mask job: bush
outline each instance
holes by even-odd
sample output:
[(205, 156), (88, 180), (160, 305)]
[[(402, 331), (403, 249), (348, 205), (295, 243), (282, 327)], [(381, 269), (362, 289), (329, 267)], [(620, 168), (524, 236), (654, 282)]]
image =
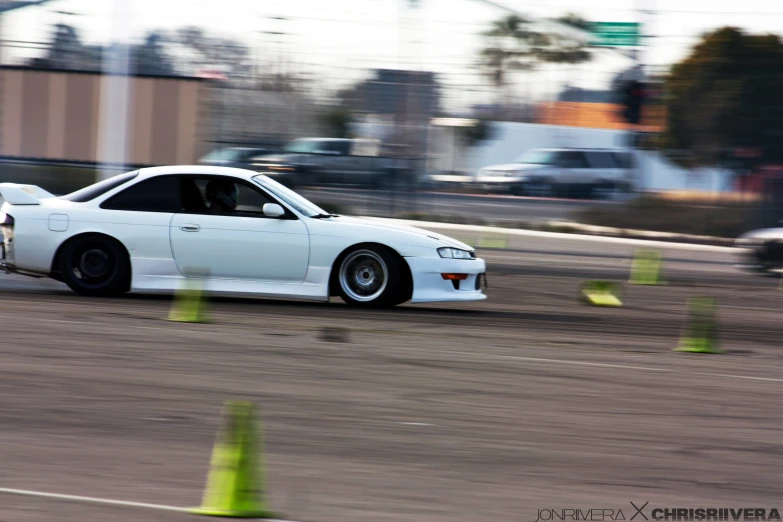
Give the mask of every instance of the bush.
[(706, 201), (702, 198), (689, 199), (684, 197), (677, 199), (646, 195), (622, 204), (593, 207), (579, 211), (575, 217), (576, 221), (587, 224), (627, 229), (734, 238), (748, 230), (755, 206), (753, 202), (737, 200), (726, 201), (717, 199)]

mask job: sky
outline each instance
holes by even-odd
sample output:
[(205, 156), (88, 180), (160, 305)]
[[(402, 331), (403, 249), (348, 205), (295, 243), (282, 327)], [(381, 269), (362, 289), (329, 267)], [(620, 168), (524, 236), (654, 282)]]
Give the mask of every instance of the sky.
[[(644, 63), (662, 68), (683, 58), (702, 33), (724, 25), (739, 26), (751, 32), (783, 32), (783, 2), (772, 0), (568, 0), (430, 0), (417, 0), (418, 7), (411, 7), (408, 0), (168, 0), (54, 0), (43, 6), (26, 8), (5, 15), (2, 22), (4, 39), (31, 42), (48, 41), (53, 24), (63, 22), (76, 26), (85, 42), (105, 43), (114, 36), (138, 40), (151, 29), (174, 29), (188, 25), (202, 26), (209, 32), (242, 40), (252, 48), (261, 64), (277, 58), (281, 41), (286, 55), (297, 64), (297, 68), (332, 85), (344, 85), (366, 77), (368, 69), (381, 67), (436, 71), (458, 98), (462, 92), (466, 99), (490, 88), (475, 72), (476, 55), (482, 44), (481, 32), (494, 20), (508, 13), (489, 4), (498, 3), (532, 17), (547, 18), (574, 12), (591, 21), (643, 22), (645, 36)], [(529, 86), (521, 86), (536, 93), (551, 92), (566, 82), (588, 88), (604, 88), (615, 74), (631, 65), (630, 60), (613, 51), (599, 50), (589, 64), (565, 67), (546, 67), (529, 77)], [(33, 50), (15, 49), (6, 51), (6, 59), (19, 60), (36, 54)]]

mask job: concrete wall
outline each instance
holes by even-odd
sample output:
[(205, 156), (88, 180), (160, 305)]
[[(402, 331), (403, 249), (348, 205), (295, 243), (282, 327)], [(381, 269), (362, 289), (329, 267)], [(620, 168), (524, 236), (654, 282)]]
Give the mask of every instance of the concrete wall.
[[(107, 78), (97, 73), (40, 70), (18, 67), (1, 67), (0, 72), (0, 157), (96, 162), (100, 160), (99, 153), (102, 122), (100, 116), (101, 96), (104, 92)], [(145, 165), (193, 163), (204, 151), (205, 113), (202, 109), (206, 83), (195, 79), (156, 77), (131, 77), (130, 82), (130, 127), (128, 131), (128, 163)]]

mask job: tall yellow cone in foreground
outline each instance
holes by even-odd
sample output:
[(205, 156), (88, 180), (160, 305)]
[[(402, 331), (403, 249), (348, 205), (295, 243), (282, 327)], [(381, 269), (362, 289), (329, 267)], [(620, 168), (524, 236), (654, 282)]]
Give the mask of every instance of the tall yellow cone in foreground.
[(266, 505), (261, 457), (262, 443), (257, 426), (258, 422), (253, 404), (248, 402), (227, 401), (224, 406), (222, 417), (223, 424), (215, 442), (212, 455), (211, 465), (201, 506), (191, 511), (197, 514), (225, 517), (244, 518), (274, 518), (273, 514), (266, 510)]
[(715, 316), (717, 305), (716, 299), (712, 297), (695, 297), (688, 300), (688, 313), (683, 334), (680, 339), (679, 346), (673, 351), (695, 353), (710, 353), (715, 354), (722, 353), (718, 348), (718, 334)]
[(180, 322), (200, 323), (207, 322), (206, 305), (206, 299), (204, 293), (204, 281), (208, 276), (208, 270), (204, 269), (190, 268), (184, 269), (185, 277), (182, 286), (175, 295), (168, 319), (171, 321)]
[(635, 252), (631, 270), (631, 275), (628, 283), (639, 285), (657, 285), (664, 284), (662, 273), (662, 255), (660, 250), (644, 249), (640, 249)]

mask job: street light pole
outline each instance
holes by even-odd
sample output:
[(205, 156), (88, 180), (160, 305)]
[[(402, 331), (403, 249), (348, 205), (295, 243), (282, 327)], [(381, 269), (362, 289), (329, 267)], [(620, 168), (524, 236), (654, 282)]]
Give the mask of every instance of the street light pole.
[(127, 162), (129, 146), (130, 108), (130, 33), (132, 0), (113, 0), (112, 17), (110, 22), (112, 38), (103, 51), (100, 105), (100, 116), (98, 144), (99, 179), (106, 179), (118, 173), (117, 167), (124, 168)]

